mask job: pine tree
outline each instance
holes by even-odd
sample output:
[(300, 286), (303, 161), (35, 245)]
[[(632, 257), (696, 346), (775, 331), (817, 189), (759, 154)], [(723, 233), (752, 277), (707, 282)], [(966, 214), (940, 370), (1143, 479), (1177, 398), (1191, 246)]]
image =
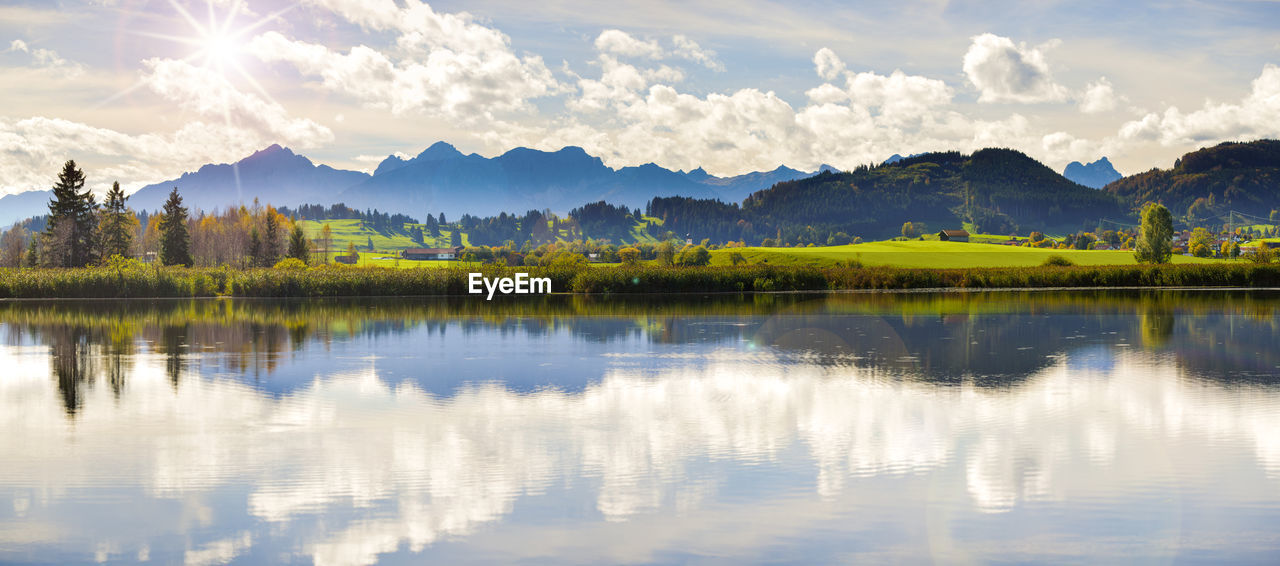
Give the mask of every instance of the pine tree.
[(451, 247), (461, 247), (462, 243), (461, 232), (460, 227), (455, 227), (451, 233), (450, 239), (450, 243)]
[(44, 234), (47, 243), (44, 255), (45, 263), (57, 267), (82, 267), (94, 261), (95, 222), (96, 200), (90, 191), (81, 192), (85, 184), (85, 176), (72, 160), (68, 160), (58, 176), (58, 181), (53, 187), (53, 197), (48, 205), (50, 212), (46, 230)]
[(310, 255), (310, 249), (306, 237), (300, 224), (295, 222), (291, 231), (287, 255), (289, 257), (298, 259), (305, 264), (309, 263)]
[(251, 228), (248, 249), (248, 255), (250, 259), (250, 265), (253, 267), (263, 267), (263, 246), (261, 237), (257, 227)]
[(175, 186), (163, 207), (163, 213), (159, 226), (161, 241), (161, 250), (160, 259), (163, 265), (176, 265), (191, 266), (193, 262), (190, 252), (190, 236), (187, 224), (187, 209), (182, 206), (182, 200)]
[(127, 199), (120, 187), (119, 182), (115, 182), (104, 203), (100, 223), (100, 232), (99, 239), (101, 246), (101, 258), (106, 259), (116, 255), (128, 257), (132, 243), (133, 235), (133, 225), (135, 221), (125, 207), (125, 203)]
[(39, 239), (33, 236), (29, 241), (27, 249), (23, 259), (23, 266), (29, 268), (36, 268), (39, 264), (39, 259), (37, 247)]
[(273, 207), (268, 206), (265, 212), (265, 217), (263, 238), (262, 245), (262, 251), (259, 263), (260, 267), (271, 267), (278, 261), (281, 238), (279, 227), (278, 213)]

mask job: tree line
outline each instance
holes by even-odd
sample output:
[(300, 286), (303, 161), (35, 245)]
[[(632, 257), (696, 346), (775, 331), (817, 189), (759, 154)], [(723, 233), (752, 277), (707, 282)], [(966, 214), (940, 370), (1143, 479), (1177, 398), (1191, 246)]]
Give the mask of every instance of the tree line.
[(0, 265), (7, 267), (80, 267), (108, 264), (119, 259), (136, 258), (168, 265), (198, 266), (233, 265), (240, 267), (269, 267), (286, 258), (294, 258), (305, 264), (312, 261), (313, 245), (305, 236), (300, 225), (270, 206), (237, 207), (218, 213), (190, 215), (176, 187), (172, 190), (161, 211), (155, 214), (138, 213), (127, 206), (128, 197), (115, 182), (102, 203), (85, 186), (87, 177), (72, 159), (63, 166), (52, 189), (48, 215), (17, 224), (0, 236)]

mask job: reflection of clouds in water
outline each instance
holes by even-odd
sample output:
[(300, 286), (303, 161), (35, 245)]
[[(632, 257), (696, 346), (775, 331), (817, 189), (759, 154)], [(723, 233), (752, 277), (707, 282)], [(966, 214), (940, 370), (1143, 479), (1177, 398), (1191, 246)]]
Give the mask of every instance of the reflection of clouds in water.
[[(1062, 360), (1015, 388), (985, 389), (901, 381), (868, 368), (781, 363), (771, 355), (726, 350), (703, 357), (704, 363), (647, 377), (629, 369), (616, 369), (579, 393), (547, 390), (519, 395), (493, 383), (466, 388), (447, 398), (436, 397), (409, 383), (388, 386), (373, 370), (327, 377), (284, 397), (271, 397), (231, 381), (186, 377), (176, 391), (165, 375), (164, 358), (139, 355), (125, 392), (116, 400), (104, 386), (90, 389), (75, 422), (67, 421), (48, 371), (46, 351), (8, 351), (0, 362), (20, 370), (0, 380), (0, 450), (14, 464), (0, 467), (0, 485), (33, 486), (42, 496), (34, 501), (14, 498), (15, 511), (66, 497), (70, 489), (138, 482), (157, 497), (183, 500), (221, 486), (249, 485), (248, 513), (279, 527), (324, 513), (324, 524), (296, 537), (318, 564), (367, 564), (405, 545), (412, 552), (511, 515), (518, 498), (563, 488), (588, 489), (602, 518), (611, 521), (631, 520), (669, 505), (683, 514), (715, 498), (724, 480), (706, 469), (711, 463), (776, 464), (800, 448), (813, 462), (784, 462), (814, 480), (821, 500), (834, 500), (860, 488), (859, 477), (945, 473), (961, 474), (965, 492), (942, 497), (968, 497), (967, 506), (990, 512), (1007, 511), (1027, 501), (1054, 501), (1166, 479), (1174, 472), (1162, 445), (1237, 445), (1248, 449), (1273, 478), (1280, 470), (1280, 405), (1274, 392), (1247, 387), (1230, 388), (1182, 380), (1172, 362), (1138, 353), (1121, 355), (1107, 371), (1075, 369)], [(247, 533), (197, 546), (186, 555), (194, 562), (215, 563), (243, 555), (256, 538)], [(202, 525), (234, 520), (205, 509), (194, 514)], [(1197, 474), (1216, 474), (1215, 462), (1194, 462)], [(111, 540), (127, 539), (130, 533), (110, 533)], [(133, 551), (117, 542), (112, 553)]]

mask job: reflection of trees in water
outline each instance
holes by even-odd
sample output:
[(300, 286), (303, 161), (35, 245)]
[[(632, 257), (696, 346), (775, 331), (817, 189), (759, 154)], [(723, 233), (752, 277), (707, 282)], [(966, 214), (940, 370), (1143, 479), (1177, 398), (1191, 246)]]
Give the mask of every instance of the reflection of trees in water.
[(945, 382), (974, 381), (1000, 385), (1016, 382), (1052, 363), (1052, 357), (1088, 346), (1124, 344), (1172, 352), (1204, 374), (1274, 375), (1280, 365), (1280, 351), (1273, 346), (1280, 331), (1280, 294), (1260, 292), (1101, 291), (1097, 292), (742, 295), (629, 297), (558, 296), (488, 302), (470, 299), (410, 298), (322, 300), (79, 301), (0, 304), (0, 319), (10, 345), (33, 339), (52, 346), (52, 366), (69, 413), (77, 411), (81, 385), (102, 376), (117, 395), (126, 385), (130, 353), (143, 341), (165, 356), (165, 371), (176, 388), (192, 363), (219, 365), (229, 372), (258, 375), (275, 371), (285, 351), (301, 351), (311, 342), (326, 348), (333, 340), (360, 336), (374, 341), (416, 331), (432, 338), (453, 331), (502, 337), (545, 337), (560, 332), (589, 343), (644, 340), (657, 344), (734, 344), (744, 341), (825, 364), (883, 368), (917, 379)]
[(62, 327), (49, 334), (51, 370), (57, 382), (65, 410), (69, 416), (74, 416), (83, 402), (83, 388), (89, 376), (95, 372), (91, 366), (92, 358), (87, 351), (89, 346), (87, 329), (81, 327)]
[(133, 343), (129, 340), (121, 340), (121, 334), (77, 326), (60, 326), (49, 329), (43, 335), (50, 349), (50, 368), (53, 377), (56, 381), (64, 409), (68, 415), (74, 417), (83, 404), (84, 389), (91, 386), (100, 379), (106, 383), (117, 400), (124, 390), (126, 377), (132, 370)]
[(1163, 349), (1173, 353), (1179, 365), (1189, 376), (1207, 380), (1252, 383), (1280, 384), (1280, 318), (1273, 316), (1262, 319), (1251, 316), (1236, 315), (1219, 317), (1201, 316), (1177, 317), (1169, 322), (1168, 337)]
[(1143, 346), (1149, 349), (1161, 348), (1168, 342), (1174, 331), (1174, 315), (1169, 311), (1154, 309), (1143, 310), (1139, 316)]
[(166, 374), (175, 391), (179, 385), (183, 368), (183, 351), (187, 346), (187, 325), (165, 325), (160, 328), (159, 339), (156, 343), (157, 352), (165, 355)]

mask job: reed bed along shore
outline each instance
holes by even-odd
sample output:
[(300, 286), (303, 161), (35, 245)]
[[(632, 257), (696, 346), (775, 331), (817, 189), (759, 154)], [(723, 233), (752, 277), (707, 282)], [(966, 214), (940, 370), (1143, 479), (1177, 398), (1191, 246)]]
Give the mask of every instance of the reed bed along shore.
[(1046, 266), (1010, 268), (938, 269), (878, 267), (831, 267), (754, 265), (691, 267), (628, 266), (607, 268), (481, 266), (477, 268), (403, 269), (328, 267), (305, 269), (253, 269), (156, 267), (57, 269), (0, 269), (0, 299), (29, 298), (127, 298), (150, 297), (323, 297), (469, 295), (469, 274), (476, 271), (488, 278), (513, 277), (517, 272), (550, 279), (552, 292), (598, 294), (940, 289), (1164, 287), (1280, 287), (1280, 264), (1236, 263), (1116, 266)]

